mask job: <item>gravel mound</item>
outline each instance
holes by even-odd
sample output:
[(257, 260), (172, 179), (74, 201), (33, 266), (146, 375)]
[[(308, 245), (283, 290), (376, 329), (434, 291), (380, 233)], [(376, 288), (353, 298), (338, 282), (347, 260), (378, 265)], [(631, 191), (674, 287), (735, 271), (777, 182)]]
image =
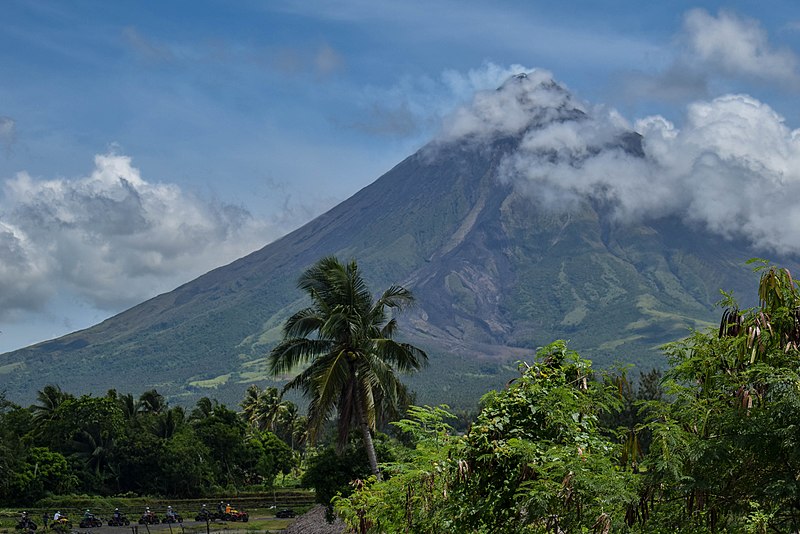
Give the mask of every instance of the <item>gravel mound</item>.
[(343, 534), (346, 530), (346, 526), (342, 520), (337, 517), (333, 523), (327, 523), (325, 516), (325, 507), (322, 505), (317, 505), (306, 513), (300, 516), (284, 530), (284, 534)]

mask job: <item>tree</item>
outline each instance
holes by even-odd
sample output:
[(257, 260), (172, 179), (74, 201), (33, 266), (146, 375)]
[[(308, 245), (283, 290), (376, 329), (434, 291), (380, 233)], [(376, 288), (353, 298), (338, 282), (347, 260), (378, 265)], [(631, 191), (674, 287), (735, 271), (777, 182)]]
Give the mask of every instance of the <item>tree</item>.
[(800, 528), (800, 440), (797, 433), (800, 423), (800, 289), (788, 271), (765, 263), (756, 270), (762, 272), (758, 290), (759, 302), (757, 307), (741, 311), (732, 297), (726, 295), (719, 331), (700, 332), (666, 347), (671, 366), (665, 375), (664, 385), (668, 402), (648, 402), (648, 428), (652, 433), (651, 449), (643, 465), (647, 480), (641, 500), (640, 512), (651, 532), (671, 532), (691, 525), (713, 531), (745, 531), (757, 525), (765, 531), (794, 532)]
[(246, 421), (261, 431), (268, 430), (272, 432), (276, 432), (276, 426), (283, 412), (289, 409), (289, 401), (281, 401), (280, 394), (277, 388), (268, 387), (262, 391), (257, 385), (253, 384), (246, 390), (245, 397), (240, 404), (243, 409), (243, 415)]
[(257, 432), (250, 437), (250, 445), (257, 453), (255, 465), (252, 467), (253, 473), (265, 487), (271, 488), (277, 475), (281, 474), (285, 475), (290, 473), (297, 464), (297, 457), (286, 443), (270, 431)]
[(142, 413), (149, 414), (159, 414), (167, 409), (167, 403), (165, 398), (154, 389), (143, 392), (139, 399), (139, 409)]
[(184, 426), (165, 443), (164, 451), (159, 463), (161, 475), (163, 479), (166, 493), (175, 496), (196, 498), (205, 490), (213, 486), (214, 476), (211, 465), (212, 461), (210, 450), (197, 436), (192, 428), (188, 426)]
[(335, 508), (357, 532), (414, 532), (539, 533), (624, 531), (628, 505), (637, 501), (637, 475), (620, 465), (621, 448), (602, 435), (598, 415), (605, 410), (618, 409), (621, 403), (616, 388), (594, 379), (590, 363), (568, 349), (562, 340), (540, 349), (537, 363), (520, 365), (521, 375), (504, 390), (483, 396), (481, 412), (465, 437), (453, 436), (451, 427), (444, 421), (453, 417), (443, 408), (412, 408), (407, 419), (395, 425), (411, 434), (415, 449), (403, 455), (406, 459), (388, 467), (391, 477), (386, 481), (364, 483), (347, 499), (335, 499)]
[[(30, 427), (32, 418), (29, 410), (24, 410), (7, 400), (4, 391), (0, 393), (0, 501), (10, 500), (12, 492), (12, 479), (14, 474), (20, 467), (24, 459), (24, 449), (20, 439)], [(12, 423), (14, 419), (23, 419), (22, 429)], [(14, 416), (22, 413), (22, 418)]]
[[(333, 518), (332, 499), (337, 496), (349, 496), (354, 488), (353, 481), (370, 479), (371, 467), (363, 451), (363, 442), (360, 433), (355, 433), (350, 436), (344, 448), (339, 449), (331, 445), (313, 450), (308, 454), (304, 462), (304, 468), (301, 478), (301, 486), (314, 489), (315, 501), (326, 506), (329, 518)], [(378, 433), (375, 440), (375, 446), (381, 454), (382, 459), (388, 462), (396, 460), (386, 435)]]
[[(386, 467), (390, 476), (387, 481), (377, 483), (374, 478), (368, 479), (361, 473), (349, 478), (357, 481), (344, 487), (335, 487), (337, 472), (325, 473), (328, 463), (316, 462), (322, 472), (315, 490), (319, 500), (320, 491), (332, 494), (332, 503), (337, 513), (356, 532), (435, 532), (454, 531), (452, 517), (453, 508), (447, 497), (464, 472), (458, 468), (465, 465), (459, 458), (464, 446), (464, 438), (453, 434), (453, 428), (445, 421), (455, 419), (446, 406), (437, 407), (424, 407), (410, 406), (407, 418), (391, 423), (403, 433), (408, 449), (394, 448), (399, 459)], [(303, 476), (303, 482), (312, 470), (310, 466)], [(353, 470), (356, 463), (343, 465)]]
[(116, 490), (120, 492), (134, 491), (140, 494), (157, 494), (165, 492), (159, 481), (163, 478), (164, 469), (160, 464), (164, 454), (165, 444), (163, 440), (151, 433), (145, 432), (138, 428), (129, 426), (125, 431), (124, 439), (119, 439), (115, 446), (113, 462), (119, 475)]
[(291, 402), (284, 401), (285, 405), (283, 409), (279, 412), (275, 427), (275, 434), (282, 440), (290, 446), (291, 450), (302, 449), (305, 443), (308, 430), (308, 418), (299, 414), (297, 405)]
[(59, 494), (67, 493), (77, 485), (77, 478), (70, 472), (67, 461), (62, 454), (40, 447), (33, 447), (28, 450), (23, 465), (18, 468), (11, 479), (14, 496), (18, 502), (33, 502), (43, 497), (48, 492)]
[(65, 401), (74, 397), (70, 394), (65, 392), (58, 385), (48, 384), (41, 390), (37, 392), (37, 399), (39, 403), (31, 406), (30, 409), (38, 423), (43, 423), (52, 419), (58, 407)]
[(120, 395), (118, 394), (112, 397), (118, 404), (122, 412), (124, 419), (129, 426), (137, 426), (138, 422), (137, 420), (141, 413), (139, 401), (135, 400), (132, 394), (129, 393), (124, 395)]
[(309, 363), (308, 367), (286, 384), (283, 390), (300, 389), (309, 400), (309, 437), (313, 442), (323, 424), (335, 410), (339, 418), (337, 437), (340, 447), (345, 444), (351, 427), (355, 425), (360, 429), (372, 471), (380, 479), (380, 474), (371, 433), (376, 428), (376, 415), (382, 411), (382, 407), (397, 405), (408, 395), (396, 372), (411, 372), (419, 369), (428, 361), (425, 352), (409, 344), (393, 340), (398, 323), (389, 310), (400, 310), (414, 302), (412, 294), (403, 287), (392, 285), (375, 302), (354, 260), (345, 265), (333, 256), (323, 258), (304, 272), (297, 285), (313, 301), (311, 305), (293, 314), (283, 326), (283, 340), (269, 353), (270, 369), (274, 376), (289, 373), (299, 365)]
[(212, 400), (207, 397), (201, 397), (196, 403), (195, 407), (190, 414), (189, 419), (191, 421), (197, 422), (210, 417), (213, 413), (216, 401), (212, 404)]
[(77, 398), (71, 397), (61, 402), (53, 412), (49, 421), (41, 430), (45, 444), (52, 450), (62, 453), (81, 467), (78, 474), (86, 488), (97, 490), (104, 489), (114, 475), (113, 454), (116, 440), (124, 434), (124, 421), (122, 411), (116, 400), (106, 397), (98, 398), (86, 395)]
[(162, 439), (169, 439), (178, 431), (185, 421), (185, 413), (182, 407), (173, 407), (161, 412), (154, 416), (150, 422), (150, 430), (158, 437)]
[[(247, 441), (246, 423), (239, 417), (237, 413), (229, 409), (224, 405), (214, 401), (213, 408), (208, 416), (192, 421), (192, 426), (198, 439), (206, 446), (209, 452), (208, 460), (211, 464), (217, 483), (235, 486), (245, 483), (248, 476), (248, 471), (257, 460), (256, 455)], [(207, 407), (206, 403), (198, 401), (198, 406), (203, 410)]]

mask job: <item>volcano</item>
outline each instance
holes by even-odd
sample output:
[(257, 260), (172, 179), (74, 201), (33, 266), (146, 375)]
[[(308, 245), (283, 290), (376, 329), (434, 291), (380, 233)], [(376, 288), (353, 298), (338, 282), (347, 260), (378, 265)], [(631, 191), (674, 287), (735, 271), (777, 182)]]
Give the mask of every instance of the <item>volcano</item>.
[[(418, 305), (401, 316), (400, 338), (427, 350), (431, 365), (408, 381), (419, 403), (472, 407), (483, 392), (501, 386), (515, 373), (516, 361), (533, 358), (536, 348), (556, 339), (568, 339), (571, 347), (600, 366), (634, 364), (643, 370), (664, 366), (659, 346), (717, 322), (720, 288), (753, 295), (757, 281), (744, 261), (759, 254), (744, 241), (721, 237), (670, 212), (634, 219), (622, 216), (613, 194), (602, 188), (578, 194), (547, 181), (515, 180), (521, 172), (563, 165), (578, 173), (587, 159), (607, 155), (634, 160), (644, 158), (641, 135), (620, 124), (603, 129), (601, 136), (589, 110), (548, 75), (534, 73), (515, 76), (498, 89), (479, 95), (471, 107), (453, 115), (440, 136), (344, 202), (300, 228), (257, 251), (87, 329), (0, 356), (0, 375), (9, 400), (28, 404), (45, 384), (55, 383), (71, 393), (103, 393), (110, 388), (137, 394), (153, 387), (176, 403), (187, 404), (204, 395), (235, 404), (248, 384), (277, 384), (267, 374), (266, 355), (280, 337), (283, 320), (305, 303), (295, 283), (302, 270), (326, 254), (356, 260), (375, 294), (396, 282), (414, 291)], [(580, 151), (563, 151), (552, 141), (562, 132), (587, 132)], [(493, 112), (503, 109), (502, 122)]]

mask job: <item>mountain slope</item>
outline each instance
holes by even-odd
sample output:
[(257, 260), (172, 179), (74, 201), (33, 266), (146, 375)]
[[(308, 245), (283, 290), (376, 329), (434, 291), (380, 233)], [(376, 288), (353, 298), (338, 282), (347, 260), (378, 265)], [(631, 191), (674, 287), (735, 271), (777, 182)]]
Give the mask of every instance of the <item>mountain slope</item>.
[[(205, 395), (236, 403), (247, 384), (266, 380), (265, 355), (279, 337), (283, 320), (304, 303), (294, 283), (303, 269), (327, 253), (357, 259), (374, 292), (396, 282), (414, 290), (419, 306), (402, 317), (401, 336), (429, 350), (432, 365), (411, 381), (421, 403), (473, 404), (486, 389), (501, 386), (511, 374), (514, 360), (531, 355), (536, 347), (560, 337), (600, 365), (629, 361), (647, 367), (661, 365), (657, 346), (715, 321), (720, 287), (751, 295), (756, 281), (743, 262), (757, 253), (743, 245), (685, 225), (675, 216), (637, 222), (622, 222), (605, 196), (589, 196), (567, 209), (556, 209), (540, 200), (548, 191), (523, 191), (507, 179), (509, 159), (522, 149), (526, 134), (556, 124), (580, 124), (587, 116), (556, 83), (522, 77), (499, 89), (495, 98), (510, 96), (526, 116), (516, 131), (491, 130), (489, 134), (471, 132), (429, 144), (352, 197), (301, 228), (251, 254), (85, 330), (0, 356), (0, 379), (10, 399), (27, 404), (46, 383), (59, 383), (66, 391), (100, 393), (111, 387), (134, 394), (153, 387), (181, 403)], [(623, 130), (591, 149), (595, 154), (613, 150), (635, 159), (643, 156), (640, 136)], [(561, 156), (542, 151), (541, 158), (555, 160)]]

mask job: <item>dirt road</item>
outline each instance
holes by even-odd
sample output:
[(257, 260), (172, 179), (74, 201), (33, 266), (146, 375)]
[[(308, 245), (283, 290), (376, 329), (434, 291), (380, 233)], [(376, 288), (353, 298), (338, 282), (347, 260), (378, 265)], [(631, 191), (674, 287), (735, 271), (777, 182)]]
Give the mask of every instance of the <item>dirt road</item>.
[[(249, 523), (217, 521), (211, 522), (207, 526), (205, 522), (192, 520), (177, 524), (140, 525), (134, 522), (127, 526), (108, 526), (105, 520), (103, 526), (91, 528), (72, 528), (72, 534), (198, 534), (202, 534), (208, 532), (212, 534), (229, 533), (244, 533), (243, 527)], [(249, 521), (270, 521), (275, 517), (252, 517)], [(286, 520), (278, 520), (284, 525)], [(267, 524), (265, 531), (271, 530)]]

